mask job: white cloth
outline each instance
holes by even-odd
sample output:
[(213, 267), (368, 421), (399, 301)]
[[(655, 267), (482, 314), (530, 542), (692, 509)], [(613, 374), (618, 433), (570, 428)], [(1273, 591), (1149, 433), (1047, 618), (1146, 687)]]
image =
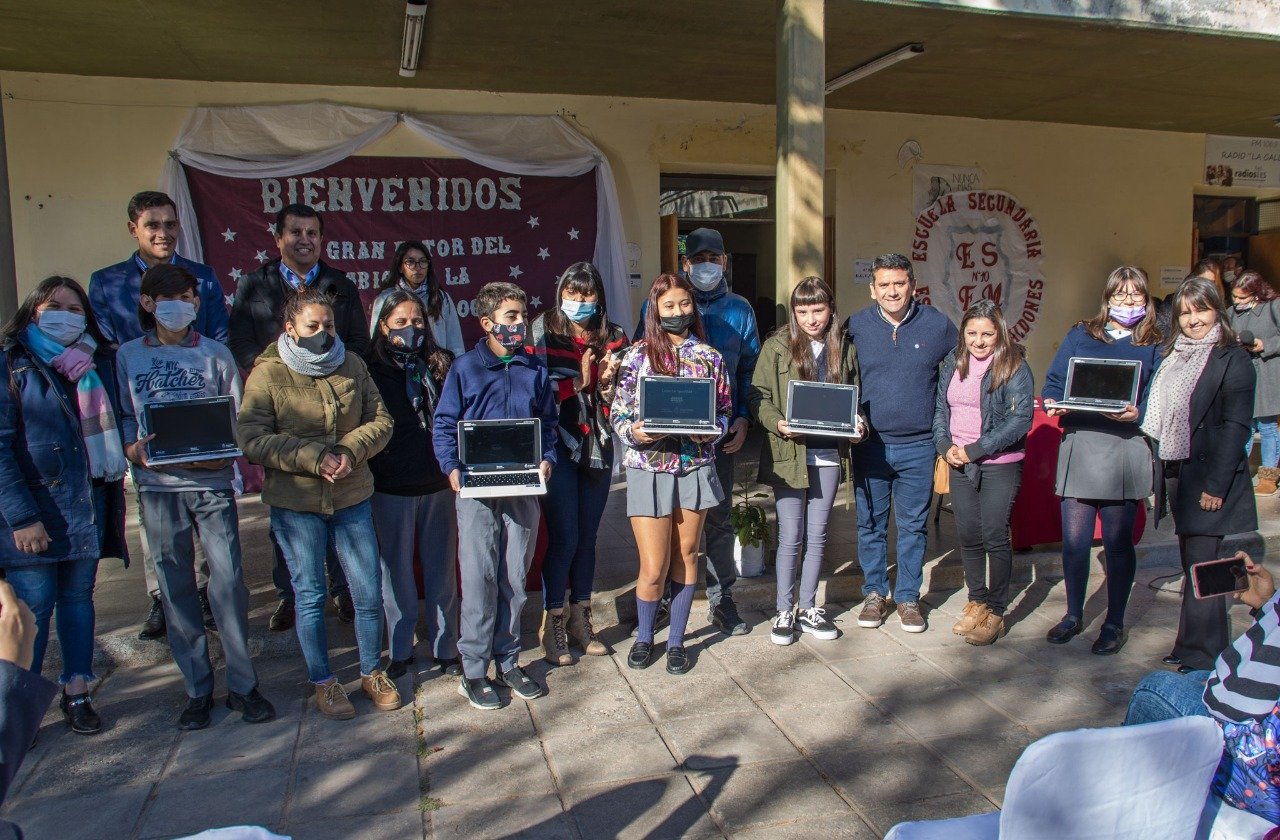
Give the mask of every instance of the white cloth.
[(625, 241), (616, 186), (609, 161), (600, 149), (558, 116), (461, 115), (408, 114), (320, 102), (298, 104), (194, 109), (178, 136), (164, 170), (161, 188), (174, 199), (182, 225), (178, 251), (194, 260), (203, 258), (196, 217), (182, 163), (213, 174), (242, 178), (284, 177), (306, 173), (341, 161), (387, 133), (401, 120), (412, 131), (468, 160), (499, 171), (518, 175), (568, 177), (594, 170), (597, 190), (597, 232), (593, 262), (602, 274), (613, 320), (624, 324), (633, 322), (624, 256)]
[[(817, 448), (807, 447), (806, 452), (806, 466), (840, 466), (839, 453), (836, 448)], [(815, 368), (818, 372), (818, 379), (825, 380), (826, 376), (825, 343), (811, 339), (811, 351), (815, 361)]]
[(1150, 387), (1147, 408), (1141, 427), (1142, 431), (1158, 442), (1158, 457), (1165, 462), (1187, 459), (1190, 454), (1190, 405), (1191, 399), (1210, 354), (1220, 340), (1222, 328), (1220, 324), (1216, 324), (1203, 338), (1197, 340), (1181, 334), (1176, 337), (1172, 351), (1161, 364)]

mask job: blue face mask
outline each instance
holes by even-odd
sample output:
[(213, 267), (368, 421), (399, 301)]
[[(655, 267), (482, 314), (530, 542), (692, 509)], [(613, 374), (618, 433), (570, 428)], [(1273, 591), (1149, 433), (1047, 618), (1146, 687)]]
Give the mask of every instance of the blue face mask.
[(561, 310), (566, 317), (575, 322), (580, 323), (587, 321), (597, 313), (599, 309), (598, 303), (594, 302), (575, 301), (568, 299), (563, 299), (560, 305)]
[(693, 263), (688, 273), (690, 281), (697, 289), (706, 292), (712, 291), (719, 286), (723, 278), (723, 267), (717, 262)]

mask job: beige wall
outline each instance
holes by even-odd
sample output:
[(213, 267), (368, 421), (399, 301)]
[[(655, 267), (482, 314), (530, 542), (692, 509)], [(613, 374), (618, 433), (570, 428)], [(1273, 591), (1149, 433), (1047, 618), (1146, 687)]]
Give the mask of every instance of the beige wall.
[[(16, 260), (21, 294), (52, 271), (86, 279), (91, 270), (122, 258), (130, 248), (123, 207), (131, 193), (158, 185), (165, 154), (192, 106), (326, 100), (377, 107), (433, 112), (562, 114), (602, 148), (614, 164), (627, 238), (642, 245), (644, 276), (657, 274), (659, 255), (658, 197), (660, 172), (772, 174), (775, 135), (772, 109), (763, 106), (565, 96), (211, 83), (0, 73), (9, 160)], [(829, 214), (837, 219), (837, 285), (845, 312), (866, 304), (865, 290), (853, 288), (853, 259), (908, 248), (912, 229), (910, 169), (899, 170), (896, 153), (906, 139), (921, 143), (927, 163), (981, 166), (986, 186), (1012, 193), (1035, 213), (1044, 235), (1047, 311), (1028, 341), (1033, 366), (1039, 374), (1068, 325), (1096, 308), (1101, 279), (1118, 263), (1134, 262), (1157, 274), (1161, 265), (1186, 265), (1190, 259), (1191, 199), (1203, 162), (1203, 137), (1196, 135), (832, 110), (828, 115)], [(367, 151), (387, 155), (442, 155), (441, 151), (399, 128)]]

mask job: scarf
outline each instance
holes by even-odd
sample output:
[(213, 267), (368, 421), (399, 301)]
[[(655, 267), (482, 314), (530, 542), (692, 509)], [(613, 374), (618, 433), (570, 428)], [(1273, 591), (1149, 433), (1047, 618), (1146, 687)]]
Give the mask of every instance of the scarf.
[(439, 396), (438, 388), (429, 371), (425, 361), (419, 352), (401, 353), (391, 349), (391, 357), (405, 372), (407, 398), (418, 418), (421, 429), (427, 429)]
[[(80, 430), (88, 458), (90, 474), (93, 478), (114, 481), (122, 478), (127, 469), (127, 463), (113, 410), (102, 381), (95, 369), (91, 367), (74, 382), (80, 420)], [(51, 367), (54, 359), (65, 351), (64, 347), (43, 334), (33, 322), (26, 329), (25, 336), (27, 345), (40, 360)], [(96, 349), (96, 343), (87, 333), (78, 342), (91, 352)]]
[(322, 377), (327, 376), (339, 368), (345, 359), (346, 350), (341, 338), (336, 335), (333, 346), (325, 354), (316, 354), (300, 346), (286, 333), (282, 333), (277, 340), (277, 348), (282, 361), (292, 370), (302, 375), (312, 377)]
[(1175, 340), (1172, 351), (1161, 364), (1150, 389), (1145, 417), (1141, 425), (1143, 431), (1158, 442), (1158, 454), (1161, 460), (1174, 461), (1186, 459), (1190, 454), (1190, 409), (1191, 397), (1211, 353), (1221, 337), (1222, 325), (1216, 324), (1204, 337), (1197, 340), (1180, 334)]

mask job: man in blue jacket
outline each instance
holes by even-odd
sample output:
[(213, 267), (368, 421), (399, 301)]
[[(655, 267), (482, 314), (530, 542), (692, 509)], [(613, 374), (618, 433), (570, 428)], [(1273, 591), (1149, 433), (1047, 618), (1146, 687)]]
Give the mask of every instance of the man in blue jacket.
[(878, 628), (889, 613), (887, 532), (890, 504), (894, 511), (898, 531), (896, 551), (897, 575), (893, 596), (902, 630), (918, 633), (927, 628), (918, 604), (927, 542), (927, 516), (932, 496), (932, 474), (936, 453), (931, 433), (940, 362), (958, 345), (958, 329), (943, 312), (915, 300), (915, 283), (911, 263), (901, 254), (886, 254), (873, 260), (870, 293), (874, 304), (851, 315), (846, 326), (857, 348), (862, 382), (862, 411), (871, 428), (867, 439), (852, 449), (858, 521), (858, 559), (864, 574), (864, 604), (858, 618), (859, 627)]
[[(88, 291), (90, 305), (102, 333), (109, 344), (119, 346), (144, 335), (138, 317), (141, 276), (151, 266), (170, 263), (183, 267), (197, 278), (200, 301), (195, 328), (202, 335), (224, 344), (228, 341), (229, 319), (223, 292), (211, 267), (184, 258), (176, 253), (180, 227), (175, 203), (166, 193), (155, 191), (142, 191), (133, 196), (127, 206), (129, 234), (136, 240), (137, 250), (126, 260), (91, 273)], [(142, 541), (144, 575), (152, 605), (138, 635), (144, 639), (154, 639), (165, 635), (166, 627), (154, 562), (141, 525), (139, 512), (139, 533)], [(197, 569), (197, 581), (206, 627), (213, 630), (213, 617), (204, 594), (208, 585), (208, 564), (202, 561)]]
[[(708, 513), (705, 528), (707, 562), (707, 597), (711, 608), (709, 618), (726, 635), (742, 635), (749, 632), (749, 626), (741, 617), (732, 598), (731, 589), (736, 580), (736, 569), (733, 556), (734, 534), (729, 518), (733, 500), (735, 457), (745, 442), (750, 423), (750, 414), (746, 398), (761, 347), (754, 310), (744, 297), (730, 291), (725, 273), (728, 261), (722, 236), (716, 229), (698, 228), (686, 236), (686, 254), (681, 261), (682, 271), (695, 288), (695, 302), (707, 334), (708, 343), (721, 353), (730, 379), (734, 409), (734, 419), (716, 454), (717, 474), (726, 498)], [(655, 625), (667, 622), (667, 601), (664, 597)], [(645, 309), (642, 305), (636, 339), (643, 338)]]

